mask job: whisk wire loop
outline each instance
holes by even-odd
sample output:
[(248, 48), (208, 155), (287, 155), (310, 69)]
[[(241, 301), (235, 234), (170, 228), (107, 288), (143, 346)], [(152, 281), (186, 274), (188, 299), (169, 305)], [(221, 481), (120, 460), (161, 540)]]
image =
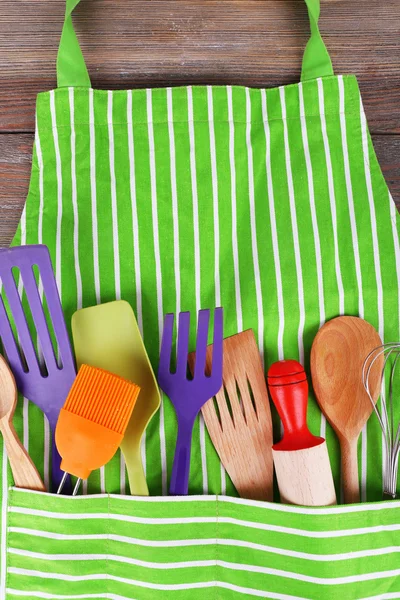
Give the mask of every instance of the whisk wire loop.
[[(396, 498), (399, 459), (400, 451), (400, 422), (396, 425), (395, 402), (396, 386), (395, 378), (400, 358), (400, 342), (392, 342), (380, 345), (370, 352), (364, 362), (362, 372), (362, 379), (364, 387), (373, 407), (383, 434), (384, 442), (383, 447), (385, 460), (383, 477), (384, 497)], [(370, 387), (371, 371), (378, 366), (384, 356), (382, 371), (380, 378), (380, 400), (375, 404)], [(389, 371), (389, 377), (385, 376)]]

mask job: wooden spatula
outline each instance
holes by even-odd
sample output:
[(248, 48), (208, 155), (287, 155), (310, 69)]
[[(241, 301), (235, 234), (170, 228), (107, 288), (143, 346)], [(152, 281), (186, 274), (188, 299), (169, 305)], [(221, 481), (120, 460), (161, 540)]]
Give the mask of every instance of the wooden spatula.
[[(252, 329), (223, 340), (223, 386), (217, 395), (203, 406), (202, 411), (208, 431), (222, 463), (241, 497), (249, 499), (273, 501), (273, 464), (271, 447), (273, 442), (272, 424), (269, 401), (261, 359)], [(207, 347), (207, 369), (211, 368), (212, 346)], [(195, 352), (189, 355), (189, 364), (193, 372), (195, 360)]]
[[(313, 386), (320, 408), (335, 431), (340, 441), (344, 499), (344, 503), (356, 503), (360, 501), (357, 450), (358, 438), (373, 410), (373, 406), (363, 386), (362, 379), (362, 368), (364, 360), (373, 349), (382, 344), (380, 337), (372, 325), (360, 318), (344, 316), (336, 318), (325, 324), (318, 333), (313, 343), (311, 353), (311, 369)], [(377, 360), (371, 372), (371, 395), (375, 403), (379, 397), (383, 357), (381, 361)]]

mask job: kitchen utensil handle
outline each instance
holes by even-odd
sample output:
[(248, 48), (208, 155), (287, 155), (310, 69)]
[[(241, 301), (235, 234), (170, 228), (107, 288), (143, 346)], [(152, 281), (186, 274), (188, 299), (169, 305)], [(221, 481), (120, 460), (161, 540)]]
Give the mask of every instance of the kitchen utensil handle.
[[(59, 487), (62, 480), (64, 476), (64, 471), (61, 470), (61, 461), (62, 459), (57, 449), (55, 441), (55, 430), (57, 422), (57, 417), (53, 418), (49, 417), (49, 424), (51, 435), (52, 443), (51, 458), (52, 456), (51, 473), (51, 483), (49, 487), (53, 493), (57, 493)], [(72, 491), (72, 486), (69, 474), (65, 481), (62, 491), (64, 495), (71, 495)]]
[(178, 420), (178, 432), (174, 458), (170, 487), (170, 495), (188, 495), (188, 489), (190, 469), (191, 443), (192, 441), (192, 434), (194, 422), (185, 421), (179, 422)]
[(295, 451), (314, 447), (321, 444), (322, 439), (313, 435), (309, 430), (307, 424), (308, 384), (303, 366), (295, 360), (277, 361), (271, 366), (268, 373), (268, 382), (269, 392), (283, 424), (284, 430), (282, 440), (274, 445), (274, 449), (285, 451)]
[(282, 503), (309, 506), (326, 506), (336, 504), (336, 495), (326, 442), (325, 441), (320, 445), (295, 451), (273, 451), (273, 455), (280, 496)]
[(138, 496), (148, 496), (149, 492), (143, 467), (140, 444), (133, 449), (129, 449), (129, 452), (123, 452), (127, 469), (129, 481), (131, 495)]
[(44, 492), (47, 490), (34, 464), (26, 450), (19, 440), (12, 423), (3, 421), (4, 425), (2, 429), (4, 439), (7, 453), (16, 487)]
[[(52, 443), (52, 456), (51, 479), (51, 488), (53, 492), (56, 492), (61, 482), (64, 473), (61, 469), (61, 457), (58, 452), (55, 442), (55, 438), (53, 434)], [(63, 492), (69, 494), (70, 486), (71, 485), (68, 477), (63, 488)]]
[(360, 501), (359, 479), (358, 472), (357, 439), (351, 441), (341, 440), (341, 458), (342, 476), (344, 499), (344, 504), (350, 504), (359, 503)]

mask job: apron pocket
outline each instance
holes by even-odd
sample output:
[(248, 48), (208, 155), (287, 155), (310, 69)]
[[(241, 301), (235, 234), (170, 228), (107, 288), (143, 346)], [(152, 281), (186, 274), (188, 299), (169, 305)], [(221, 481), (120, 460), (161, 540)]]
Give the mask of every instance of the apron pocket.
[(139, 498), (109, 495), (66, 497), (11, 488), (9, 495), (7, 550), (7, 600), (16, 597), (37, 598), (104, 598), (138, 600), (172, 600), (223, 599), (253, 597), (322, 600), (400, 597), (399, 539), (400, 521), (400, 502), (391, 502), (311, 509), (212, 496), (172, 498)]

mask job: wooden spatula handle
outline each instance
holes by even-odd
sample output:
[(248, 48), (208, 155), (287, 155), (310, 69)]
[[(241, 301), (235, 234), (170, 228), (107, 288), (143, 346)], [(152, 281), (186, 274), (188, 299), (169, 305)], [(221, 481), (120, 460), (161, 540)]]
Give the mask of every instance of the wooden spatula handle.
[(46, 489), (35, 466), (27, 452), (21, 443), (12, 424), (6, 420), (2, 420), (2, 432), (4, 439), (8, 456), (16, 487), (21, 488), (45, 492)]
[(344, 503), (347, 504), (360, 503), (360, 498), (358, 468), (357, 445), (357, 439), (351, 441), (341, 440), (341, 455), (342, 475), (343, 485)]

